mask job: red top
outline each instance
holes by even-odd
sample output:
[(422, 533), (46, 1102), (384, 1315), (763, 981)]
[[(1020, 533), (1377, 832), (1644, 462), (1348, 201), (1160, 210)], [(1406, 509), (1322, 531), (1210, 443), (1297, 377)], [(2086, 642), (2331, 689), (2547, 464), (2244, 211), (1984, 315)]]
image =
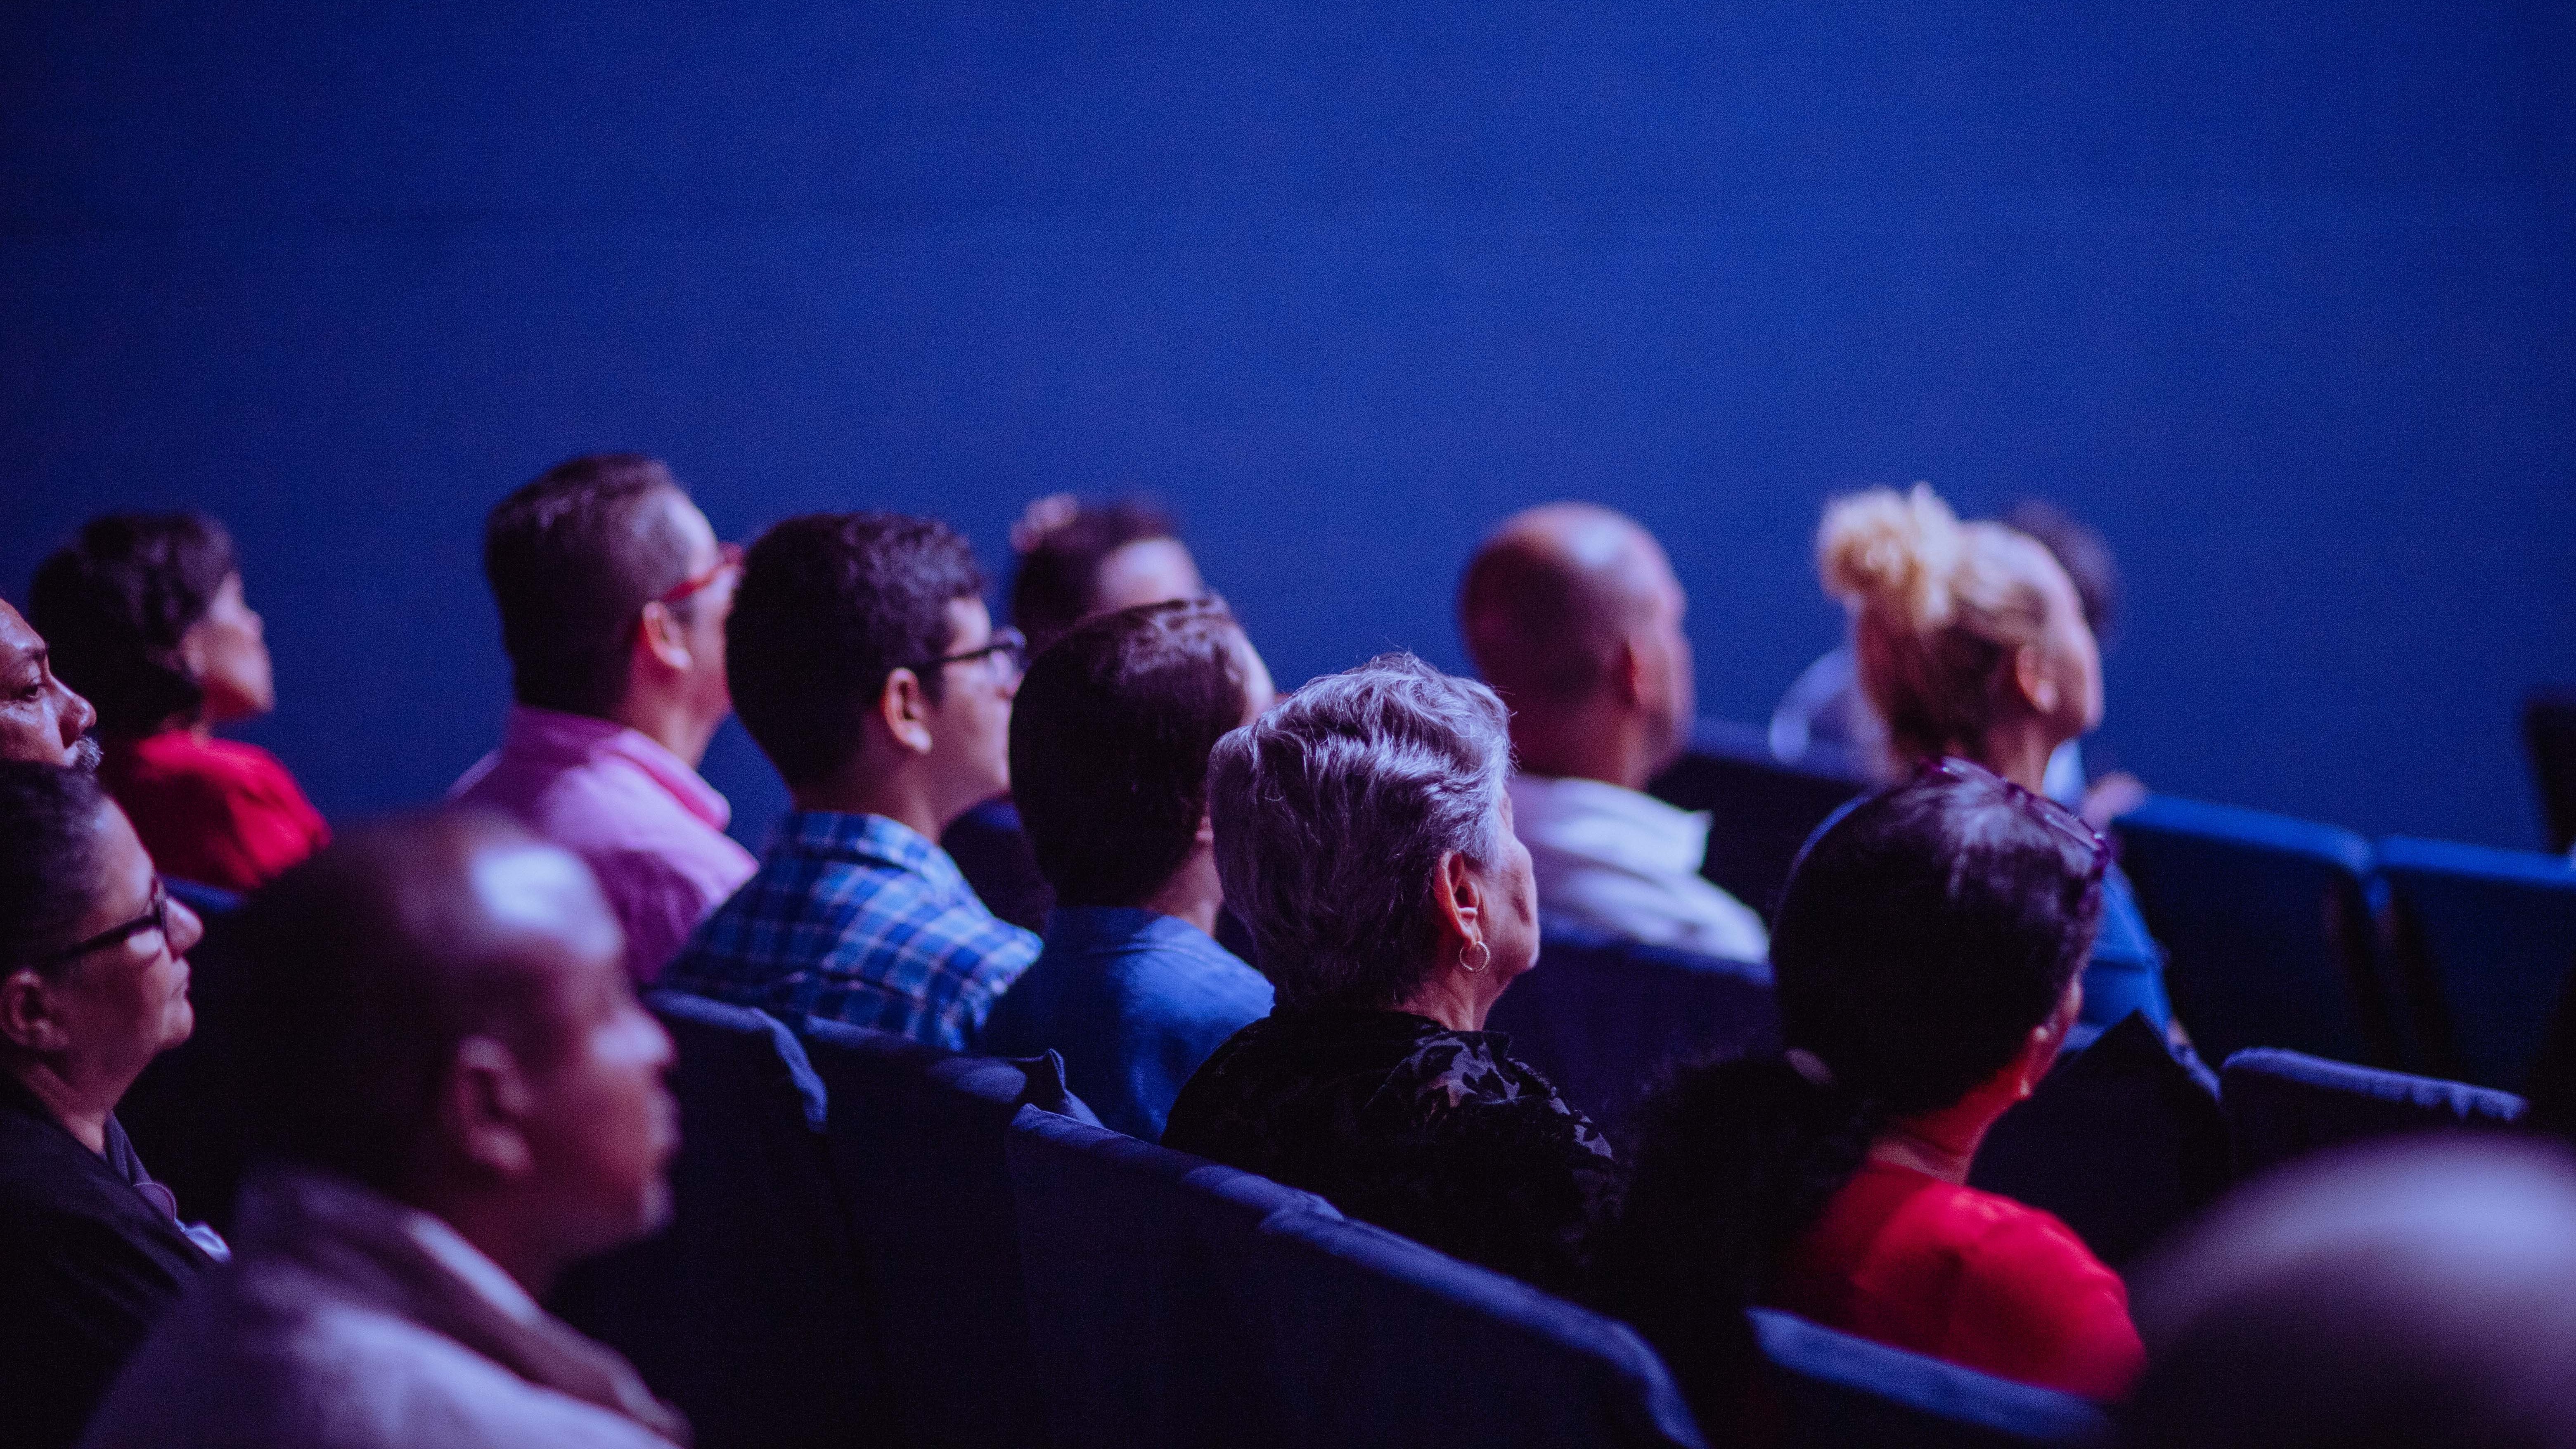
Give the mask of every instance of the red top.
[(1872, 1161), (1834, 1197), (1817, 1223), (1794, 1246), (1774, 1283), (1774, 1305), (1831, 1328), (2011, 1379), (2109, 1401), (2124, 1395), (2143, 1366), (2143, 1348), (2129, 1316), (2125, 1285), (2059, 1219), (2004, 1197), (1949, 1183), (1912, 1169)]
[(330, 840), (328, 827), (278, 759), (253, 745), (201, 737), (184, 728), (141, 739), (106, 743), (100, 779), (131, 819), (141, 841), (162, 874), (235, 891), (250, 891), (313, 853)]

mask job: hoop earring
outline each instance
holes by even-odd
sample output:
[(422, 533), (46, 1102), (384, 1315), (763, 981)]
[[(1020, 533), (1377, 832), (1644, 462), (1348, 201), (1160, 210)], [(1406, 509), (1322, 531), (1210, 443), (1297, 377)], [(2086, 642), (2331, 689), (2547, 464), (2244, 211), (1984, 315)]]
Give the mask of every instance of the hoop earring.
[[(1460, 968), (1470, 974), (1481, 973), (1490, 963), (1491, 957), (1490, 948), (1480, 939), (1469, 941), (1461, 951)], [(1469, 964), (1469, 954), (1473, 952), (1473, 964)]]

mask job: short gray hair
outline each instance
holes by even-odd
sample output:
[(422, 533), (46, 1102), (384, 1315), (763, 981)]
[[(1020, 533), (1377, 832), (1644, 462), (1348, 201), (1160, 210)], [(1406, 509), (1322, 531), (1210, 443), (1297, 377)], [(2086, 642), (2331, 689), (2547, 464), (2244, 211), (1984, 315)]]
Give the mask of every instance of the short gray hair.
[(1391, 1007), (1408, 998), (1429, 972), (1436, 933), (1431, 890), (1443, 856), (1454, 851), (1483, 866), (1498, 860), (1505, 846), (1502, 807), (1512, 763), (1506, 709), (1485, 684), (1444, 674), (1410, 654), (1396, 653), (1309, 683), (1254, 721), (1223, 736), (1210, 755), (1208, 795), (1217, 865), (1229, 905), (1253, 936), (1259, 969), (1273, 982), (1282, 1008), (1328, 1005)]

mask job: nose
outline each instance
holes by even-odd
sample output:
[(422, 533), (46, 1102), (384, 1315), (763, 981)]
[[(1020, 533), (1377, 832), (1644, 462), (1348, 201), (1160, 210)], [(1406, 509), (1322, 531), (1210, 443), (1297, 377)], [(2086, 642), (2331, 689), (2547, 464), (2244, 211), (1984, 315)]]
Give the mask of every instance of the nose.
[(54, 686), (62, 692), (63, 700), (57, 710), (62, 733), (62, 742), (66, 748), (75, 744), (94, 727), (97, 717), (94, 707), (81, 695), (56, 679)]
[(183, 902), (173, 899), (166, 901), (168, 948), (173, 957), (182, 957), (204, 938), (203, 920)]

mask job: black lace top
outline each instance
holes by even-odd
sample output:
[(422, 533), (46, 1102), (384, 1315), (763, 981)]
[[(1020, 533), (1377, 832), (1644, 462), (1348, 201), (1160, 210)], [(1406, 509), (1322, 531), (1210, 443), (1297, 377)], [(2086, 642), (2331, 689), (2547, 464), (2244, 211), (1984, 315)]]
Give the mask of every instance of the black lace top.
[(1378, 1224), (1464, 1259), (1560, 1292), (1575, 1287), (1588, 1228), (1614, 1205), (1620, 1178), (1607, 1141), (1538, 1071), (1507, 1056), (1508, 1038), (1497, 1033), (1453, 1031), (1431, 1019), (1399, 1011), (1335, 1009), (1274, 1014), (1235, 1033), (1187, 1082), (1171, 1111), (1163, 1143), (1322, 1195), (1350, 1216)]

